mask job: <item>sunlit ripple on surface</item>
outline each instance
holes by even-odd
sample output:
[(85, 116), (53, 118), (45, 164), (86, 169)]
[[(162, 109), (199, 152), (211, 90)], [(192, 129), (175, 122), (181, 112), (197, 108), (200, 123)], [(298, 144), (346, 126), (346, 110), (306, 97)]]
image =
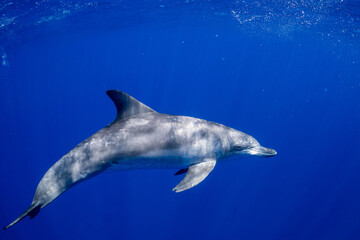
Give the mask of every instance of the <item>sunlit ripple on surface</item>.
[(27, 2), (5, 0), (0, 3), (0, 54), (2, 58), (2, 66), (8, 65), (6, 53), (7, 48), (24, 41), (28, 41), (39, 35), (51, 34), (49, 27), (53, 31), (60, 31), (51, 26), (66, 20), (66, 24), (61, 27), (61, 31), (73, 29), (79, 30), (95, 28), (104, 28), (111, 29), (132, 24), (132, 21), (148, 22), (149, 18), (166, 22), (190, 15), (206, 18), (231, 18), (238, 22), (239, 27), (233, 31), (242, 31), (249, 36), (254, 35), (264, 37), (272, 37), (284, 39), (292, 39), (298, 34), (307, 34), (321, 40), (329, 40), (335, 44), (352, 44), (360, 39), (360, 2), (353, 0), (292, 0), (288, 1), (266, 0), (239, 0), (230, 2), (214, 0), (190, 0), (122, 1), (56, 1), (44, 0)]
[(239, 0), (231, 11), (233, 15), (238, 21), (242, 27), (247, 29), (253, 34), (259, 34), (270, 33), (275, 35), (292, 37), (295, 32), (307, 32), (312, 31), (323, 37), (330, 38), (340, 38), (345, 37), (349, 39), (354, 39), (359, 37), (360, 29), (359, 4), (355, 1), (333, 0), (302, 0), (280, 1), (271, 0), (261, 1)]

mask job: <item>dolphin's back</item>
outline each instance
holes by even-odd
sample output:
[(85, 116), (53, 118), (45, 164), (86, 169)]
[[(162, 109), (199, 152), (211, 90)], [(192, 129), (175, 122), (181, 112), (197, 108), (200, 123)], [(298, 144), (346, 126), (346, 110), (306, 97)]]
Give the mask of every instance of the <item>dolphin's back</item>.
[[(123, 120), (114, 122), (106, 128), (101, 130), (96, 137), (103, 139), (105, 134), (108, 142), (115, 144), (108, 151), (113, 151), (114, 160), (113, 164), (119, 169), (136, 168), (172, 168), (184, 167), (197, 162), (199, 158), (214, 157), (220, 154), (223, 149), (224, 139), (224, 134), (227, 130), (225, 126), (204, 120), (190, 117), (178, 116), (156, 113), (147, 113)], [(111, 169), (117, 169), (113, 165)], [(166, 161), (161, 161), (165, 157)]]

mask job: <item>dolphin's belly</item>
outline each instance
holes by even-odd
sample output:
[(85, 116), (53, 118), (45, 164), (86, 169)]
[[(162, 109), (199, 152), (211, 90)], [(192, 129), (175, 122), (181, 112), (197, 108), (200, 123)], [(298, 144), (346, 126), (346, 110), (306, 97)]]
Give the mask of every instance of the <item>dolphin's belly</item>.
[(187, 168), (191, 165), (200, 162), (196, 159), (188, 159), (177, 157), (173, 157), (166, 156), (162, 157), (135, 157), (118, 160), (113, 163), (110, 167), (105, 170), (110, 171), (120, 171), (124, 170), (145, 169), (178, 169)]
[(200, 162), (202, 158), (185, 153), (184, 149), (176, 149), (168, 150), (163, 149), (159, 150), (151, 151), (140, 154), (136, 156), (119, 156), (113, 160), (111, 166), (106, 170), (115, 171), (121, 170), (140, 169), (170, 169), (187, 168), (191, 165)]

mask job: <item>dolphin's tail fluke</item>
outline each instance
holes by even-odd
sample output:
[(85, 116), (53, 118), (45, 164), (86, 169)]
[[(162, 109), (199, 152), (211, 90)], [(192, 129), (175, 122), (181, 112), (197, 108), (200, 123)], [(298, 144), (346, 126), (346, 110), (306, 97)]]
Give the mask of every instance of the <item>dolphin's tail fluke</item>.
[(27, 216), (28, 216), (32, 219), (33, 218), (40, 212), (41, 206), (38, 202), (34, 202), (36, 203), (32, 203), (30, 207), (25, 210), (18, 218), (8, 225), (4, 227), (3, 226), (3, 230), (5, 230), (17, 223)]

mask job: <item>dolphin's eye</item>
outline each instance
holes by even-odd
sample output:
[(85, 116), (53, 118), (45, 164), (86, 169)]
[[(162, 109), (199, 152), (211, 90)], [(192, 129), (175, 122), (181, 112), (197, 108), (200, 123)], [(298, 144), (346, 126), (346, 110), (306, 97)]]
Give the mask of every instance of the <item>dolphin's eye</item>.
[(233, 149), (233, 151), (241, 151), (245, 149), (245, 147), (237, 146), (236, 145)]

